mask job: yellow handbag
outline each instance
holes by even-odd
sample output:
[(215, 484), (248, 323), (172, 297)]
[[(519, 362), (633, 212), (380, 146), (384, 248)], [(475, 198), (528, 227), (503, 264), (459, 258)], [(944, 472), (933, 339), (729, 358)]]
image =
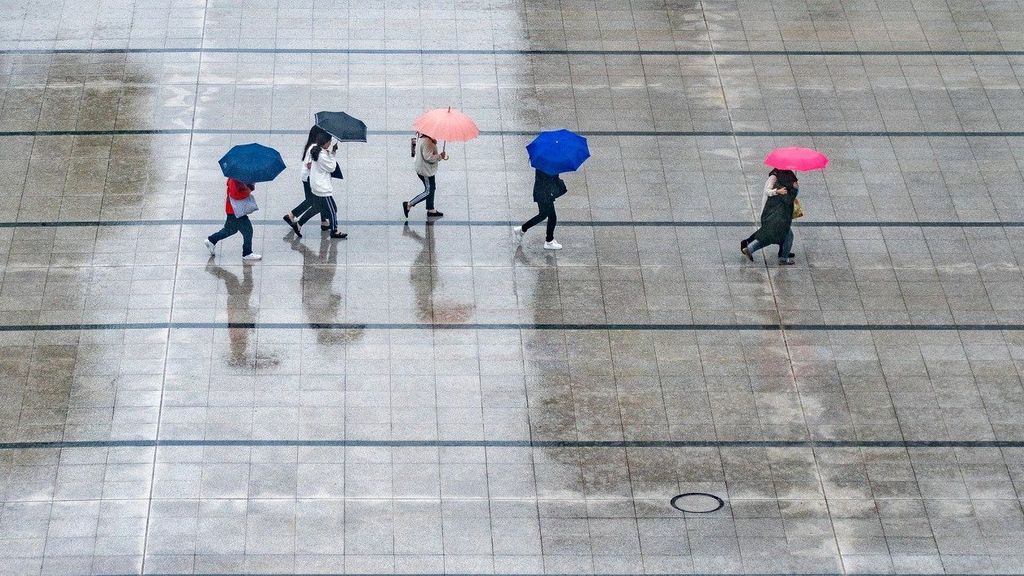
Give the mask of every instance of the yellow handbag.
[(804, 215), (799, 199), (795, 199), (793, 205), (793, 219), (802, 218)]

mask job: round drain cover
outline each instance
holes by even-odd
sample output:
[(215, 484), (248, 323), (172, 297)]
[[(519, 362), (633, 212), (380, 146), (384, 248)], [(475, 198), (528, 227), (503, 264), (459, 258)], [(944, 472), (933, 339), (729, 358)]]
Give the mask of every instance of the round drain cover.
[(678, 495), (672, 498), (670, 502), (671, 506), (678, 510), (688, 513), (709, 513), (714, 512), (720, 509), (724, 506), (724, 501), (720, 498), (712, 494), (699, 492), (692, 492)]

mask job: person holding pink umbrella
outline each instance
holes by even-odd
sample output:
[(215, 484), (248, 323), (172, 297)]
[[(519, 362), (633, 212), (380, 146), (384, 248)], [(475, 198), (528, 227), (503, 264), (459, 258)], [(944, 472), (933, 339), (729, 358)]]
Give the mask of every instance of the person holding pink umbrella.
[(794, 211), (793, 206), (797, 196), (799, 183), (793, 171), (772, 169), (765, 187), (765, 195), (760, 217), (761, 227), (747, 239), (741, 242), (741, 251), (749, 260), (753, 262), (753, 253), (769, 245), (776, 244), (780, 246), (778, 264), (783, 265), (795, 264), (791, 251), (794, 240), (794, 236), (791, 228)]
[(799, 189), (799, 182), (794, 170), (811, 170), (824, 168), (829, 163), (826, 156), (816, 151), (804, 148), (781, 148), (773, 151), (766, 157), (765, 164), (773, 167), (765, 184), (760, 220), (762, 225), (754, 234), (741, 242), (741, 253), (753, 262), (753, 253), (769, 245), (777, 243), (780, 247), (778, 261), (780, 265), (795, 265), (794, 255), (791, 251), (794, 240), (792, 229), (792, 219), (803, 215), (797, 200)]
[(434, 200), (436, 189), (436, 175), (440, 161), (449, 159), (443, 147), (439, 153), (436, 146), (438, 139), (461, 142), (471, 140), (479, 135), (479, 130), (473, 120), (465, 114), (450, 107), (432, 110), (420, 116), (414, 123), (418, 135), (413, 140), (412, 154), (415, 159), (414, 164), (416, 173), (425, 188), (410, 200), (402, 203), (403, 212), (407, 220), (411, 208), (426, 199), (427, 216), (434, 218), (443, 217), (443, 213), (435, 209)]
[(443, 151), (439, 152), (436, 145), (437, 141), (426, 134), (418, 134), (417, 143), (415, 149), (415, 156), (414, 167), (418, 177), (424, 185), (424, 189), (410, 200), (403, 203), (403, 209), (406, 219), (412, 207), (425, 200), (428, 217), (442, 217), (444, 213), (435, 209), (434, 200), (436, 188), (436, 174), (438, 170), (440, 161), (449, 159), (447, 153)]

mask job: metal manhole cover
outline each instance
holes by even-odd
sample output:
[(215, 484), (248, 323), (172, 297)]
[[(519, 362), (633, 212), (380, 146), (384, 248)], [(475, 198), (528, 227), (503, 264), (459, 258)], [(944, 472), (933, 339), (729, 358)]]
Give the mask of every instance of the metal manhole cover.
[(709, 513), (714, 512), (720, 509), (724, 506), (724, 501), (720, 498), (712, 494), (699, 492), (691, 492), (677, 495), (671, 499), (670, 505), (677, 510), (688, 513)]

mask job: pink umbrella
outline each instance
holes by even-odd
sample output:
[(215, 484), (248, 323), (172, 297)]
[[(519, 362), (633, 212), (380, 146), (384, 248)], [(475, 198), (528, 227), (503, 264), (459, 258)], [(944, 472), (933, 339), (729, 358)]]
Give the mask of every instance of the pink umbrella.
[(817, 170), (825, 168), (828, 164), (829, 160), (825, 155), (813, 149), (796, 147), (776, 148), (765, 157), (764, 164), (771, 167), (784, 170), (803, 171)]
[(436, 109), (425, 113), (415, 120), (414, 127), (418, 132), (428, 135), (436, 140), (453, 141), (461, 142), (471, 140), (479, 135), (479, 130), (474, 121), (467, 115), (455, 109), (449, 107)]

